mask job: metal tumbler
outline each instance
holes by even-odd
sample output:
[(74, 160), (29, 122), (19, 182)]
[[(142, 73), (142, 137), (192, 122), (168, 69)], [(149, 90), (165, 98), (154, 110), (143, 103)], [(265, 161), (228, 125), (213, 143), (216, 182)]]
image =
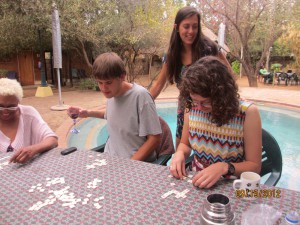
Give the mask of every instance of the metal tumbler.
[(229, 198), (227, 196), (220, 194), (212, 194), (207, 197), (207, 198), (205, 202), (201, 211), (201, 225), (234, 225), (235, 223), (235, 216), (231, 209)]

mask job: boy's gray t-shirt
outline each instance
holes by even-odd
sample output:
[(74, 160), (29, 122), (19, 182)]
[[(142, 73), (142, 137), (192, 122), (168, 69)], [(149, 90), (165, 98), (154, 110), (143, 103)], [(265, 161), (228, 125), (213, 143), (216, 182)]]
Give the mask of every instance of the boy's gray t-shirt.
[[(131, 158), (133, 155), (146, 140), (146, 135), (156, 135), (162, 133), (161, 127), (157, 113), (155, 104), (149, 92), (143, 87), (135, 83), (134, 82), (132, 88), (123, 95), (118, 97), (114, 97), (107, 100), (106, 112), (103, 118), (107, 119), (107, 125), (109, 138), (105, 146), (105, 151), (110, 155), (126, 158)], [(154, 161), (156, 158), (155, 150), (147, 160), (148, 161)]]

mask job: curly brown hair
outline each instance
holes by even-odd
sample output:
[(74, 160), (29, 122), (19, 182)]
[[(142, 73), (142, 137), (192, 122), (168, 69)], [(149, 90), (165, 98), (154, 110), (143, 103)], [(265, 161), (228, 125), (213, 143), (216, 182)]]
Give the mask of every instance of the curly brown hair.
[(228, 123), (230, 119), (234, 117), (239, 111), (239, 100), (240, 96), (238, 92), (238, 87), (233, 76), (227, 66), (218, 58), (214, 56), (207, 56), (200, 59), (189, 67), (183, 77), (181, 85), (179, 86), (180, 94), (180, 98), (185, 104), (187, 109), (190, 110), (192, 106), (190, 99), (190, 93), (199, 95), (205, 98), (210, 98), (211, 104), (212, 105), (211, 118), (210, 118), (212, 122), (217, 124), (217, 126), (221, 126)]

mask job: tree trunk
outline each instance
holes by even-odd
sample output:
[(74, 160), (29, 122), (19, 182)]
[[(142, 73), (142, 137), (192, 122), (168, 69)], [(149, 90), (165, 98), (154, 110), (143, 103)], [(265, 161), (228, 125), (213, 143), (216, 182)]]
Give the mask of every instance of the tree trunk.
[(255, 67), (254, 69), (251, 63), (251, 57), (249, 52), (246, 47), (245, 49), (244, 47), (244, 60), (242, 60), (242, 63), (244, 71), (245, 72), (248, 79), (248, 83), (250, 87), (258, 87), (257, 81), (257, 77), (255, 71)]
[(248, 77), (248, 82), (250, 87), (258, 87), (257, 81), (257, 77), (256, 76), (252, 76), (252, 74), (249, 75), (251, 76), (247, 75)]

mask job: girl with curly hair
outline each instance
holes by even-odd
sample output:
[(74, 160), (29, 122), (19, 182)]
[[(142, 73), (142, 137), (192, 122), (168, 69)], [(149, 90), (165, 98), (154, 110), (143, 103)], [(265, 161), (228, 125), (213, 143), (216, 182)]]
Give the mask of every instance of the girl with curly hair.
[(175, 154), (171, 162), (170, 170), (174, 177), (182, 179), (186, 175), (185, 166), (185, 159), (189, 157), (192, 149), (194, 153), (194, 157), (192, 163), (192, 169), (199, 172), (193, 177), (193, 184), (200, 188), (209, 188), (215, 184), (221, 177), (232, 178), (238, 177), (242, 172), (249, 171), (260, 173), (261, 165), (262, 143), (262, 131), (260, 115), (257, 107), (251, 102), (240, 99), (238, 92), (238, 87), (232, 74), (228, 67), (216, 57), (212, 56), (208, 56), (200, 59), (188, 68), (179, 88), (181, 101), (185, 103), (186, 107), (186, 111), (184, 117), (184, 124), (181, 141)]

